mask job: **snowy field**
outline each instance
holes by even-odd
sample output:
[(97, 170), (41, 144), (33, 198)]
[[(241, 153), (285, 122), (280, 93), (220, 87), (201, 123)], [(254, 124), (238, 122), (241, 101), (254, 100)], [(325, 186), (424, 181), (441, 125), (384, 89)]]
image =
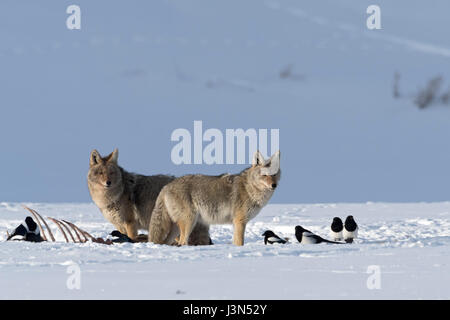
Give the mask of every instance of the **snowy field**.
[[(90, 243), (82, 244), (65, 243), (55, 226), (51, 224), (58, 243), (35, 243), (5, 242), (6, 230), (12, 231), (28, 214), (18, 203), (0, 203), (0, 288), (0, 299), (261, 299), (450, 299), (450, 202), (440, 203), (398, 203), (268, 205), (248, 226), (245, 247), (231, 246), (232, 226), (213, 226), (211, 232), (214, 245), (203, 247), (173, 247), (148, 244), (122, 244), (110, 246)], [(48, 204), (26, 203), (43, 215), (69, 220), (97, 237), (106, 237), (114, 227), (106, 222), (97, 208), (91, 204)], [(352, 213), (360, 226), (360, 237), (354, 244), (334, 245), (300, 245), (294, 237), (294, 227), (299, 224), (325, 237), (329, 238), (329, 226), (334, 215), (343, 218)], [(292, 239), (288, 245), (265, 246), (261, 234), (268, 228), (280, 235)], [(68, 277), (67, 268), (75, 262), (81, 269), (81, 289), (69, 290), (66, 284)], [(367, 273), (369, 266), (378, 266), (380, 271), (380, 289), (368, 289), (367, 282), (371, 274)]]
[[(73, 2), (66, 1), (1, 1), (0, 6), (0, 59), (4, 61), (0, 75), (1, 104), (0, 150), (0, 299), (446, 299), (450, 299), (450, 205), (449, 198), (450, 154), (449, 149), (450, 105), (437, 103), (422, 111), (414, 103), (415, 96), (433, 77), (442, 76), (442, 94), (450, 87), (450, 42), (448, 23), (450, 1), (380, 0), (382, 30), (368, 30), (366, 26), (368, 0), (343, 0), (299, 1), (295, 0), (199, 1), (172, 0), (156, 1), (77, 1), (82, 10), (82, 30), (66, 30), (66, 7)], [(113, 228), (90, 201), (86, 180), (89, 152), (96, 147), (103, 154), (120, 149), (119, 164), (127, 170), (144, 174), (169, 173), (178, 176), (191, 173), (218, 174), (244, 169), (238, 165), (176, 165), (169, 159), (174, 144), (170, 135), (178, 128), (192, 129), (194, 120), (203, 120), (204, 129), (280, 128), (282, 180), (270, 203), (362, 202), (355, 204), (270, 204), (248, 225), (245, 247), (231, 246), (232, 226), (212, 226), (213, 247), (169, 247), (145, 243), (112, 245), (66, 243), (54, 224), (50, 224), (59, 242), (35, 244), (5, 241), (6, 230), (12, 231), (28, 214), (18, 201), (47, 202), (25, 204), (44, 215), (70, 221), (98, 237), (107, 237)], [(294, 237), (294, 226), (300, 225), (328, 238), (332, 217), (352, 214), (360, 226), (360, 238), (352, 245), (300, 245)], [(268, 229), (292, 240), (287, 245), (265, 246), (261, 234)], [(80, 267), (81, 290), (70, 290), (67, 285), (72, 266)], [(372, 275), (367, 270), (380, 270), (380, 289), (368, 289)], [(393, 98), (394, 74), (398, 73), (400, 98)], [(387, 202), (365, 203), (368, 199)]]

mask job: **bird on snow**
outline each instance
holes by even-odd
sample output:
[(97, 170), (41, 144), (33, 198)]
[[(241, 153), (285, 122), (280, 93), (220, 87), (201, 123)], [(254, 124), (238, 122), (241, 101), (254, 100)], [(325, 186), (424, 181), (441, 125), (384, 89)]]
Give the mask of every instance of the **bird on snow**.
[(296, 226), (295, 229), (295, 235), (298, 241), (302, 244), (312, 244), (327, 243), (340, 244), (343, 242), (336, 242), (324, 239), (323, 238), (300, 226)]
[(114, 243), (123, 243), (128, 242), (132, 243), (136, 242), (134, 241), (130, 238), (127, 235), (123, 234), (117, 230), (115, 230), (110, 233), (111, 237), (112, 236), (116, 238), (111, 241)]
[(343, 224), (342, 220), (338, 217), (334, 217), (331, 226), (331, 236), (334, 241), (342, 241), (343, 239)]
[(352, 243), (355, 238), (357, 238), (358, 230), (358, 226), (355, 221), (352, 215), (349, 215), (346, 219), (344, 224), (344, 228), (343, 235), (345, 242), (350, 243)]
[(265, 245), (270, 244), (279, 243), (283, 244), (287, 243), (287, 239), (283, 239), (276, 235), (273, 231), (269, 230), (267, 230), (261, 235), (265, 237), (264, 240)]
[(7, 239), (8, 240), (23, 240), (31, 242), (42, 242), (43, 240), (40, 235), (40, 231), (37, 225), (34, 220), (30, 217), (29, 216), (25, 219), (24, 223), (20, 224), (14, 231)]

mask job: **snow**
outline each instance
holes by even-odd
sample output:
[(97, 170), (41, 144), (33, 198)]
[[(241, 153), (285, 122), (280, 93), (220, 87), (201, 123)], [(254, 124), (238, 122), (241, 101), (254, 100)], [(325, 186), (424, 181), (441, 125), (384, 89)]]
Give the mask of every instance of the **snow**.
[[(1, 1), (0, 57), (4, 62), (0, 75), (2, 118), (0, 129), (1, 164), (0, 169), (0, 201), (33, 201), (50, 203), (24, 203), (44, 215), (69, 220), (96, 236), (105, 238), (113, 228), (92, 203), (56, 203), (61, 201), (90, 202), (86, 181), (89, 152), (96, 147), (102, 154), (120, 148), (119, 163), (127, 170), (144, 174), (170, 173), (178, 176), (192, 173), (215, 174), (240, 171), (244, 166), (228, 165), (178, 166), (170, 160), (172, 131), (182, 127), (192, 131), (193, 121), (202, 120), (205, 128), (231, 129), (264, 128), (280, 130), (282, 179), (271, 203), (316, 203), (312, 204), (270, 204), (247, 226), (245, 247), (231, 246), (232, 226), (212, 226), (213, 247), (167, 247), (147, 243), (113, 245), (65, 243), (55, 225), (51, 224), (58, 241), (54, 243), (5, 242), (6, 230), (12, 231), (28, 214), (18, 202), (0, 202), (0, 294), (0, 298), (115, 299), (297, 299), (335, 298), (412, 299), (450, 298), (450, 202), (421, 203), (416, 201), (447, 201), (450, 169), (448, 105), (419, 110), (412, 102), (414, 94), (431, 78), (442, 74), (444, 89), (449, 86), (450, 40), (448, 33), (449, 1), (379, 0), (383, 30), (366, 30), (366, 9), (373, 1), (336, 0), (310, 1), (282, 0), (214, 1), (130, 1), (126, 3), (78, 0), (82, 13), (82, 30), (70, 31), (65, 28), (66, 5)], [(328, 238), (332, 217), (352, 214), (360, 225), (359, 238), (351, 245), (300, 245), (293, 234), (297, 224)], [(268, 229), (291, 240), (287, 245), (264, 246), (261, 234)], [(81, 290), (69, 289), (67, 283), (73, 266), (81, 268)], [(392, 98), (393, 78), (397, 71), (401, 75), (399, 87), (403, 98)], [(380, 270), (380, 289), (368, 289), (374, 268)], [(336, 201), (361, 203), (319, 203)], [(364, 201), (371, 199), (390, 203)]]
[[(348, 299), (446, 299), (450, 298), (448, 283), (450, 271), (450, 202), (434, 203), (367, 203), (304, 204), (270, 204), (247, 226), (245, 247), (236, 247), (231, 244), (232, 226), (212, 226), (211, 233), (214, 245), (201, 247), (176, 247), (155, 245), (150, 243), (105, 245), (90, 243), (80, 244), (66, 243), (54, 224), (50, 224), (58, 242), (41, 243), (5, 242), (6, 230), (12, 231), (28, 214), (18, 203), (0, 203), (0, 288), (0, 298), (55, 299)], [(106, 222), (94, 204), (75, 204), (25, 203), (43, 215), (69, 220), (97, 237), (107, 237), (113, 226)], [(359, 237), (354, 244), (330, 245), (301, 245), (295, 240), (294, 227), (300, 225), (328, 239), (333, 216), (344, 218), (351, 213), (359, 225)], [(265, 246), (261, 234), (269, 228), (280, 236), (290, 238), (289, 244)], [(71, 275), (67, 269), (75, 263), (80, 269), (81, 289), (69, 289), (66, 283)], [(367, 271), (372, 265), (380, 269), (380, 289), (369, 289), (367, 283), (372, 274)]]

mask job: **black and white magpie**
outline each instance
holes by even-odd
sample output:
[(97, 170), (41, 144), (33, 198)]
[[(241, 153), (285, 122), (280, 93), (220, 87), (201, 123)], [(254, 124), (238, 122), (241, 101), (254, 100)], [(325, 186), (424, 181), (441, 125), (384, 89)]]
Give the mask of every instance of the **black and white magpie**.
[(352, 243), (355, 238), (357, 238), (358, 230), (358, 226), (354, 219), (352, 215), (349, 215), (346, 219), (345, 221), (343, 235), (345, 242), (350, 243)]
[(298, 241), (302, 244), (311, 244), (328, 243), (339, 244), (343, 242), (336, 242), (324, 239), (323, 238), (300, 226), (296, 226), (295, 229), (295, 235)]
[(267, 230), (261, 235), (265, 237), (264, 240), (265, 245), (270, 244), (279, 243), (283, 244), (287, 243), (287, 239), (283, 239), (276, 235), (273, 231), (269, 230)]
[(331, 226), (331, 236), (334, 241), (342, 241), (343, 239), (343, 224), (342, 220), (338, 217), (334, 217)]
[(25, 219), (24, 223), (20, 224), (14, 231), (7, 239), (8, 240), (22, 240), (32, 242), (42, 242), (43, 240), (41, 236), (40, 235), (40, 231), (37, 225), (34, 220), (30, 217), (29, 216)]
[(128, 242), (132, 243), (136, 242), (127, 236), (128, 235), (123, 234), (117, 230), (115, 230), (110, 233), (111, 237), (112, 236), (116, 238), (111, 241), (114, 243), (123, 243)]

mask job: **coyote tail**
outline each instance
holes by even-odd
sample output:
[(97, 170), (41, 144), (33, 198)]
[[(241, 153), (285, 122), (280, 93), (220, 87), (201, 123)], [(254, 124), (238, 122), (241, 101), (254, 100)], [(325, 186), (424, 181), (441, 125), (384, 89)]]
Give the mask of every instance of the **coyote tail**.
[(151, 218), (149, 229), (148, 241), (157, 244), (165, 244), (172, 228), (173, 223), (168, 213), (163, 197), (158, 197)]

